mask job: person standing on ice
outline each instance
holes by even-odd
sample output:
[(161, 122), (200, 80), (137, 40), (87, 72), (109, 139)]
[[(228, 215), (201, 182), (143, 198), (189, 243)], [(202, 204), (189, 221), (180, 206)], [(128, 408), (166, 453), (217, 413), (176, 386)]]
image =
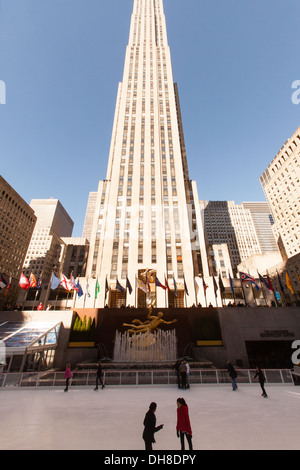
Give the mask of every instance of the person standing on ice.
[(99, 361), (98, 363), (96, 379), (96, 386), (94, 390), (98, 390), (98, 383), (100, 380), (100, 382), (102, 386), (102, 390), (105, 386), (103, 380), (103, 372), (101, 362)]
[(68, 390), (70, 378), (72, 377), (71, 366), (72, 365), (68, 364), (66, 366), (64, 377), (66, 379), (66, 383), (65, 390), (63, 391), (67, 392)]
[(227, 370), (231, 378), (232, 384), (232, 388), (234, 391), (238, 388), (236, 383), (237, 373), (233, 366), (228, 359), (227, 364)]
[(268, 397), (267, 393), (266, 392), (264, 386), (264, 382), (265, 384), (266, 379), (261, 369), (257, 366), (256, 369), (256, 373), (254, 377), (254, 380), (257, 376), (263, 393), (262, 394), (263, 397)]
[(189, 416), (188, 406), (183, 398), (177, 398), (177, 424), (176, 429), (177, 433), (177, 437), (180, 437), (181, 445), (181, 450), (185, 450), (185, 435), (188, 442), (189, 450), (193, 450), (192, 439), (192, 431)]
[(163, 424), (156, 427), (156, 418), (155, 413), (157, 406), (156, 402), (152, 402), (149, 407), (149, 409), (146, 414), (144, 420), (143, 425), (144, 423), (144, 429), (143, 434), (142, 436), (145, 442), (145, 450), (152, 450), (152, 444), (156, 442), (154, 438), (154, 434), (163, 428)]

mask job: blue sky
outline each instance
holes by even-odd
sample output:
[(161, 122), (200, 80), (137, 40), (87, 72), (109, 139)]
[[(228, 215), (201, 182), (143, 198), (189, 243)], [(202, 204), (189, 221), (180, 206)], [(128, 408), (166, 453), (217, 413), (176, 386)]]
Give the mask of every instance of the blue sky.
[[(58, 198), (75, 222), (73, 236), (81, 236), (89, 192), (97, 190), (98, 180), (105, 179), (112, 129), (118, 82), (122, 80), (125, 52), (128, 39), (133, 0), (0, 0), (0, 80), (6, 84), (6, 104), (0, 107), (1, 174), (28, 203), (34, 198)], [(200, 199), (213, 200), (232, 200), (236, 202), (266, 200), (258, 179), (284, 143), (300, 125), (300, 106), (292, 103), (292, 83), (300, 78), (299, 36), (300, 0), (163, 0), (173, 67), (174, 80), (178, 83), (190, 178), (196, 180)]]

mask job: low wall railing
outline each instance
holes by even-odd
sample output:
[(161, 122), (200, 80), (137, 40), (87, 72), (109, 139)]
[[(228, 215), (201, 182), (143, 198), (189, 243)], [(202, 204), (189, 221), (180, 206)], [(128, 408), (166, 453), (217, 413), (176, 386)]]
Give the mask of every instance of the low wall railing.
[[(177, 385), (177, 377), (174, 371), (166, 369), (148, 370), (142, 369), (132, 370), (126, 370), (104, 370), (103, 379), (106, 386), (121, 386), (132, 385), (136, 386), (143, 385), (151, 386), (162, 385)], [(42, 371), (44, 372), (0, 373), (0, 388), (9, 387), (63, 387), (65, 383), (64, 375), (64, 371)], [(224, 384), (232, 382), (226, 369), (190, 369), (189, 382), (191, 386), (194, 384)], [(288, 369), (263, 369), (267, 383), (282, 384), (294, 384), (292, 371)], [(95, 386), (96, 378), (96, 370), (75, 370), (70, 382), (70, 386), (87, 387), (91, 387)], [(258, 383), (254, 377), (256, 372), (255, 369), (238, 369), (237, 384), (245, 384)]]

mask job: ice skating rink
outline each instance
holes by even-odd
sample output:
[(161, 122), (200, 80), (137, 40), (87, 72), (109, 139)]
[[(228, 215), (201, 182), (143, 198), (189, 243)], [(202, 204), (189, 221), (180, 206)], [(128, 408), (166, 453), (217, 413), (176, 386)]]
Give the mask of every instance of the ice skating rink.
[(164, 428), (156, 434), (156, 443), (153, 450), (180, 450), (179, 440), (176, 435), (176, 399), (183, 396), (188, 404), (193, 435), (194, 450), (298, 450), (300, 446), (299, 440), (300, 430), (300, 386), (286, 385), (265, 385), (269, 398), (262, 398), (259, 384), (240, 385), (238, 391), (233, 391), (229, 385), (194, 385), (191, 389), (183, 391), (173, 386), (149, 387), (107, 387), (94, 392), (93, 388), (70, 388), (69, 392), (64, 393), (63, 388), (31, 389), (0, 389), (1, 417), (0, 450), (144, 450), (142, 436), (144, 416), (151, 401), (157, 402), (157, 425), (164, 424)]

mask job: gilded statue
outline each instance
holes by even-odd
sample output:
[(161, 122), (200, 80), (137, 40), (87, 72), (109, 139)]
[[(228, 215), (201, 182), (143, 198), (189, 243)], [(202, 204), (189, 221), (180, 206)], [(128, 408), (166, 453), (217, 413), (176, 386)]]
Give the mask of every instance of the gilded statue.
[(127, 330), (129, 334), (144, 333), (150, 333), (157, 329), (160, 324), (164, 324), (169, 325), (178, 321), (176, 319), (171, 321), (166, 321), (162, 318), (164, 313), (160, 312), (156, 315), (152, 315), (152, 307), (150, 306), (146, 321), (142, 322), (138, 319), (134, 319), (131, 324), (123, 323), (123, 325), (131, 328)]

